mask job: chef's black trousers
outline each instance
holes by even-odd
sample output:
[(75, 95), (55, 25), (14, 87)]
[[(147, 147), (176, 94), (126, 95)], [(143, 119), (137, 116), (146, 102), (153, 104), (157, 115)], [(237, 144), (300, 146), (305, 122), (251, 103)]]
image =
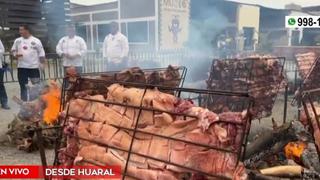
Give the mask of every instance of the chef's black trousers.
[(5, 70), (1, 68), (0, 69), (0, 102), (2, 106), (3, 106), (7, 105), (8, 101), (8, 99), (6, 91), (4, 84), (4, 74)]
[(38, 68), (37, 69), (19, 68), (18, 69), (18, 82), (19, 80), (20, 90), (21, 100), (26, 101), (28, 101), (28, 91), (27, 86), (29, 78), (31, 82), (33, 84), (41, 83), (40, 82), (40, 72)]

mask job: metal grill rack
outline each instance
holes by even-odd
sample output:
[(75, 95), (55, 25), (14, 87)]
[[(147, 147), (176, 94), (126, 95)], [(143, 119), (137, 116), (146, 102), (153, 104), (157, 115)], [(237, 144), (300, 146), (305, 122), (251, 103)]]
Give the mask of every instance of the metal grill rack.
[[(118, 76), (121, 71), (108, 71), (110, 72), (92, 73), (83, 73), (77, 78), (76, 82), (72, 84), (71, 88), (66, 85), (68, 80), (65, 77), (63, 81), (62, 91), (61, 95), (62, 109), (64, 108), (67, 101), (72, 97), (73, 97), (76, 92), (87, 91), (93, 90), (92, 91), (97, 94), (105, 93), (106, 89), (106, 85), (109, 85), (121, 80), (119, 80)], [(163, 82), (158, 82), (154, 83), (150, 82), (150, 84), (168, 86), (179, 87), (183, 87), (185, 80), (187, 72), (187, 68), (182, 66), (178, 66), (180, 67), (176, 67), (179, 73), (180, 78), (171, 80), (166, 80)], [(169, 68), (155, 68), (151, 69), (140, 69), (146, 74), (151, 74), (155, 72), (158, 73), (163, 73)], [(140, 82), (136, 85), (142, 85), (149, 84), (149, 82), (141, 82), (136, 79), (126, 79), (125, 82)], [(102, 80), (104, 81), (99, 81), (99, 79)]]
[(317, 57), (317, 58), (312, 65), (308, 66), (308, 68), (303, 70), (309, 71), (305, 76), (295, 94), (294, 98), (291, 103), (293, 105), (297, 105), (299, 109), (298, 112), (298, 117), (300, 117), (301, 111), (300, 113), (300, 109), (302, 106), (303, 97), (308, 91), (312, 91), (313, 93), (311, 94), (315, 95), (315, 91), (313, 90), (320, 88), (320, 86), (318, 82), (320, 69), (320, 57)]
[[(317, 151), (319, 160), (320, 162), (320, 141), (319, 137), (320, 129), (320, 107), (319, 102), (320, 88), (316, 88), (318, 89), (307, 90), (309, 91), (304, 91), (302, 94), (302, 104), (307, 120), (308, 128), (310, 132), (312, 135)], [(318, 140), (317, 138), (318, 136)]]
[(310, 65), (309, 72), (305, 77), (301, 85), (295, 98), (297, 101), (302, 94), (306, 91), (312, 90), (320, 88), (320, 84), (316, 82), (319, 79), (320, 75), (320, 57), (318, 57), (315, 61), (311, 67)]
[[(246, 119), (243, 123), (233, 122), (227, 122), (219, 121), (218, 123), (233, 125), (242, 129), (241, 140), (241, 145), (237, 147), (222, 148), (222, 147), (205, 144), (201, 144), (197, 142), (192, 142), (177, 138), (163, 136), (157, 133), (146, 132), (138, 128), (141, 112), (147, 111), (161, 113), (167, 113), (173, 116), (185, 117), (183, 119), (192, 118), (198, 118), (187, 114), (168, 112), (150, 108), (144, 107), (141, 100), (140, 106), (133, 106), (125, 104), (91, 99), (79, 97), (79, 99), (91, 102), (102, 103), (108, 106), (113, 105), (121, 106), (127, 108), (135, 108), (139, 113), (134, 128), (127, 128), (113, 125), (113, 127), (132, 133), (131, 143), (129, 149), (123, 149), (92, 140), (80, 137), (76, 134), (69, 136), (78, 140), (87, 141), (100, 146), (128, 153), (125, 169), (122, 173), (124, 179), (126, 176), (131, 177), (127, 172), (128, 165), (131, 155), (142, 157), (174, 166), (185, 169), (189, 172), (194, 172), (206, 176), (215, 177), (221, 179), (230, 179), (222, 174), (211, 174), (207, 172), (204, 172), (200, 169), (195, 169), (185, 166), (177, 164), (151, 156), (132, 151), (132, 147), (136, 138), (137, 133), (164, 139), (171, 141), (175, 141), (202, 148), (213, 150), (219, 152), (235, 154), (237, 157), (237, 164), (244, 156), (251, 123), (251, 116), (249, 112)], [(235, 97), (241, 99), (243, 110), (249, 111), (252, 105), (252, 100), (247, 92), (231, 92), (207, 90), (200, 90), (184, 88), (178, 88), (155, 85), (148, 85), (139, 83), (121, 82), (111, 82), (120, 84), (126, 87), (136, 87), (144, 90), (144, 95), (147, 90), (156, 88), (163, 92), (170, 91), (180, 95), (186, 94), (188, 95), (193, 94), (197, 96), (205, 95)], [(69, 106), (66, 106), (66, 116), (61, 123), (64, 128), (71, 116), (79, 120), (94, 122), (95, 120), (94, 116), (91, 118), (76, 117), (69, 114)], [(112, 83), (107, 81), (81, 78), (78, 81), (84, 80), (103, 83), (107, 86)], [(58, 151), (64, 143), (57, 143), (55, 163), (57, 164), (58, 155)], [(74, 155), (66, 154), (70, 158), (74, 158)], [(66, 138), (66, 134), (63, 138), (57, 138), (60, 140)], [(98, 166), (102, 165), (94, 163)]]
[(315, 59), (311, 58), (313, 59), (310, 58), (310, 59), (306, 57), (302, 58), (300, 56), (300, 60), (299, 61), (299, 57), (296, 56), (295, 62), (297, 69), (298, 72), (300, 77), (303, 79), (305, 79), (308, 75), (308, 74), (312, 68), (315, 64), (317, 60), (318, 59), (319, 59), (315, 53), (314, 58)]
[[(284, 79), (283, 73), (285, 62), (285, 58), (281, 57), (274, 57), (272, 58), (255, 58), (235, 59), (215, 60), (213, 61), (207, 84), (208, 89), (217, 90), (242, 91), (247, 91), (254, 99), (254, 105), (252, 111), (253, 119), (259, 119), (270, 116), (272, 113), (272, 109), (281, 86), (281, 84)], [(216, 111), (228, 109), (231, 110), (237, 110), (239, 101), (237, 98), (221, 98), (215, 99), (209, 96), (204, 98), (202, 104), (206, 106), (211, 110)], [(266, 70), (265, 64), (267, 63), (273, 63), (277, 71)]]
[[(156, 82), (156, 83), (161, 85), (168, 86), (167, 83), (170, 83), (174, 81), (178, 81), (178, 84), (174, 87), (183, 87), (185, 80), (185, 79), (187, 72), (187, 68), (183, 66), (174, 67), (170, 66), (166, 68), (157, 68), (143, 69), (139, 69), (142, 70), (144, 74), (149, 75), (156, 72), (157, 73), (162, 73), (166, 72), (168, 68), (175, 68), (178, 70), (180, 78), (172, 80), (166, 80), (166, 82), (159, 82), (161, 83)], [(83, 73), (80, 75), (81, 77), (90, 78), (104, 78), (105, 80), (116, 81), (120, 81), (118, 75), (119, 77), (120, 72), (122, 72), (127, 71), (125, 70), (123, 71), (111, 71), (96, 73)], [(139, 80), (133, 79), (129, 79), (125, 81), (128, 82), (135, 82)], [(139, 82), (141, 83), (154, 84), (154, 82)]]

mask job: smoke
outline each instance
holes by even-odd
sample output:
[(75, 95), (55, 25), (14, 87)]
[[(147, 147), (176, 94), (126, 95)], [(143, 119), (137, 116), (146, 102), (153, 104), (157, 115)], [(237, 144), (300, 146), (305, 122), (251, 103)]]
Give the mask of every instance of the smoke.
[(33, 116), (40, 113), (37, 105), (36, 100), (38, 100), (42, 92), (45, 88), (46, 86), (45, 84), (41, 82), (42, 83), (31, 85), (27, 85), (28, 91), (28, 103), (20, 101), (19, 99), (13, 98), (18, 102), (19, 102), (20, 107), (18, 115), (18, 117), (25, 120), (28, 119), (33, 118)]
[(189, 37), (189, 41), (186, 46), (193, 50), (204, 52), (211, 54), (213, 53), (213, 48), (216, 43), (216, 36), (226, 28), (231, 25), (228, 21), (227, 17), (226, 17), (209, 1), (192, 1), (191, 8), (192, 6), (191, 13), (190, 32)]
[(225, 29), (232, 25), (229, 22), (228, 18), (223, 15), (215, 6), (214, 2), (212, 2), (205, 0), (197, 1), (199, 0), (192, 0), (191, 3), (191, 18), (189, 36), (189, 40), (186, 45), (190, 52), (188, 54), (188, 59), (185, 60), (182, 65), (186, 66), (188, 68), (188, 72), (186, 82), (186, 86), (198, 88), (204, 88), (205, 84), (204, 82), (208, 77), (208, 73), (210, 69), (212, 62), (213, 58), (218, 56), (213, 49), (216, 45), (217, 36)]

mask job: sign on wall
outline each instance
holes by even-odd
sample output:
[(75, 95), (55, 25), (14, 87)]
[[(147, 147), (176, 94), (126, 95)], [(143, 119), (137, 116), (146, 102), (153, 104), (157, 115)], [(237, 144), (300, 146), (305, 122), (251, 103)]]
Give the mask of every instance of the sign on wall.
[(159, 7), (160, 29), (160, 49), (172, 49), (183, 48), (188, 39), (189, 27), (190, 0), (159, 0)]

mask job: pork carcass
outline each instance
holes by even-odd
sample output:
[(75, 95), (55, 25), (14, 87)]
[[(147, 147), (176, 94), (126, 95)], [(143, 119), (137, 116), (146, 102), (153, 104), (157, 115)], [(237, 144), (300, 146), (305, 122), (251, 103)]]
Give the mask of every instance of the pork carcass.
[[(240, 92), (248, 92), (254, 98), (254, 105), (251, 109), (252, 118), (262, 118), (271, 115), (273, 105), (281, 85), (284, 79), (282, 72), (283, 65), (281, 64), (281, 60), (270, 56), (254, 56), (246, 59), (214, 60), (211, 70), (209, 78), (207, 81), (207, 88), (213, 90), (220, 90)], [(243, 106), (244, 105), (249, 103), (238, 97), (228, 97), (209, 95), (204, 102), (211, 110), (216, 112), (235, 111), (242, 110)]]
[[(316, 89), (320, 88), (319, 83), (319, 79), (318, 81), (320, 74), (320, 57), (318, 58), (317, 58), (311, 67), (311, 68), (306, 76), (304, 80), (301, 88), (300, 91), (306, 91), (314, 89)], [(316, 94), (314, 93), (313, 93), (314, 95)], [(319, 93), (318, 94), (319, 96)]]
[(304, 80), (310, 71), (317, 57), (316, 53), (314, 52), (310, 52), (306, 53), (301, 53), (296, 55), (297, 65), (299, 74)]
[[(244, 131), (242, 125), (246, 120), (246, 113), (238, 112), (226, 112), (221, 114), (217, 114), (207, 109), (195, 106), (191, 101), (179, 99), (169, 94), (159, 92), (158, 90), (145, 90), (134, 88), (127, 88), (118, 84), (114, 84), (108, 88), (107, 100), (123, 104), (121, 105), (110, 105), (102, 103), (77, 99), (70, 102), (69, 115), (78, 117), (82, 116), (86, 118), (79, 118), (78, 126), (75, 129), (76, 135), (80, 137), (78, 144), (78, 152), (77, 157), (74, 163), (78, 164), (85, 163), (85, 160), (93, 161), (99, 164), (110, 165), (120, 165), (124, 169), (126, 163), (129, 164), (127, 173), (131, 176), (139, 178), (151, 180), (166, 179), (178, 179), (183, 173), (193, 173), (189, 168), (198, 170), (209, 174), (222, 175), (235, 179), (246, 179), (247, 176), (242, 163), (237, 164), (237, 154), (224, 152), (214, 149), (221, 148), (234, 151), (239, 149)], [(102, 99), (103, 96), (98, 95), (96, 96), (88, 96), (87, 99)], [(133, 129), (137, 125), (138, 132), (133, 137), (133, 132), (125, 128)], [(132, 153), (129, 159), (128, 151), (132, 143)], [(152, 111), (142, 110), (138, 107), (148, 107)], [(170, 115), (176, 112), (183, 113), (184, 115)], [(126, 105), (136, 106), (138, 108), (130, 107), (126, 107)], [(85, 142), (84, 138), (91, 141), (92, 142)], [(169, 139), (163, 137), (170, 137), (177, 140)], [(143, 133), (143, 132), (155, 134), (153, 135)], [(131, 113), (127, 114), (128, 108)], [(213, 149), (207, 147), (208, 145), (214, 148)], [(187, 142), (176, 141), (182, 140)], [(148, 158), (144, 156), (153, 157)]]
[(158, 85), (173, 87), (179, 87), (181, 80), (180, 68), (169, 65), (167, 68), (151, 70), (143, 70), (138, 67), (134, 67), (118, 72), (110, 72), (99, 74), (101, 75), (82, 74), (81, 77), (77, 75), (77, 76), (73, 75), (73, 80), (69, 89), (67, 93), (67, 99), (68, 101), (76, 95), (100, 95), (105, 94), (106, 87), (106, 83), (114, 83), (115, 81), (120, 82), (125, 82), (142, 83)]

